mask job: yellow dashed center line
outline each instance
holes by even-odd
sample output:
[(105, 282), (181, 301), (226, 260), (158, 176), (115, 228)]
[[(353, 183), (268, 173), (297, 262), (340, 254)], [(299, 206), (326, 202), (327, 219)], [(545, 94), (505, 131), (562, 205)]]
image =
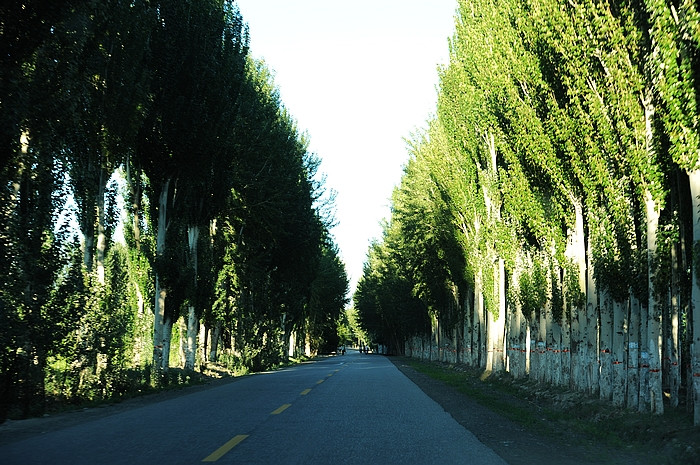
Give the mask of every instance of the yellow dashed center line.
[(291, 404), (284, 404), (278, 408), (272, 412), (271, 411), (271, 415), (276, 415), (281, 413), (285, 410), (291, 406)]
[(228, 452), (234, 447), (248, 437), (250, 435), (237, 435), (222, 446), (214, 452), (202, 460), (204, 462), (214, 462), (216, 461)]
[[(250, 435), (237, 435), (211, 454), (202, 460), (202, 462), (214, 462), (220, 459), (224, 455), (249, 436)], [(273, 415), (277, 415), (289, 408), (293, 404), (284, 404), (269, 414)], [(341, 370), (337, 369), (332, 373), (329, 373), (326, 378), (318, 380), (315, 384), (319, 385), (325, 381), (325, 379), (331, 376)], [(308, 388), (301, 391), (300, 395), (306, 395), (310, 393), (312, 389)]]

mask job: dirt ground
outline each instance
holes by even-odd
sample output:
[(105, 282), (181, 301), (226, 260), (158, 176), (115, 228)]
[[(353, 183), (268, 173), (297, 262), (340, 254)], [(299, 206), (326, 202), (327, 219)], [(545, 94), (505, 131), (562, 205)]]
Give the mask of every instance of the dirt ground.
[[(531, 385), (528, 393), (519, 394), (511, 385), (502, 391), (496, 384), (498, 380), (487, 383), (465, 370), (464, 377), (466, 386), (454, 387), (436, 378), (443, 372), (457, 368), (438, 363), (419, 362), (403, 357), (390, 357), (395, 366), (464, 426), (511, 465), (540, 464), (617, 464), (621, 465), (670, 464), (700, 464), (700, 428), (681, 428), (662, 424), (654, 425), (655, 419), (647, 415), (646, 431), (639, 431), (639, 441), (618, 445), (600, 438), (599, 430), (592, 435), (580, 430), (587, 422), (577, 421), (578, 428), (569, 428), (572, 420), (566, 416), (576, 416), (576, 405), (582, 405), (588, 401), (575, 393), (562, 391), (557, 392), (542, 388), (535, 395)], [(620, 428), (620, 422), (609, 418), (594, 418), (592, 422), (590, 417), (586, 420), (606, 435), (606, 428)], [(514, 421), (495, 411), (505, 412), (509, 409), (530, 411), (533, 415)], [(639, 422), (628, 425), (623, 437), (635, 437)], [(657, 442), (645, 442), (644, 438), (655, 433), (657, 427), (661, 436)], [(431, 372), (432, 377), (421, 371)], [(600, 411), (607, 411), (602, 404)]]

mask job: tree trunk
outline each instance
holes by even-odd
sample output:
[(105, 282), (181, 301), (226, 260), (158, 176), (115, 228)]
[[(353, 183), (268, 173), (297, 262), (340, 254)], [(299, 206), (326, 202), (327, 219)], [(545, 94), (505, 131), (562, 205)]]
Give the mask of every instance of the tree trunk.
[(547, 341), (550, 329), (548, 323), (552, 316), (548, 317), (548, 312), (551, 312), (551, 295), (549, 295), (545, 304), (545, 308), (540, 309), (539, 324), (538, 330), (539, 330), (537, 347), (538, 345), (538, 361), (539, 365), (538, 369), (539, 377), (539, 381), (543, 382), (547, 382), (550, 376), (547, 352), (548, 352)]
[(171, 342), (172, 338), (173, 320), (171, 317), (167, 316), (163, 324), (163, 347), (162, 370), (163, 372), (167, 372), (169, 368)]
[(561, 331), (561, 344), (560, 349), (561, 367), (560, 384), (567, 387), (571, 386), (571, 327), (568, 316), (565, 313), (560, 327)]
[(693, 238), (693, 264), (692, 262), (691, 298), (692, 302), (690, 310), (689, 326), (692, 328), (692, 336), (690, 346), (691, 367), (689, 375), (692, 379), (693, 421), (695, 426), (700, 425), (700, 263), (696, 262), (700, 255), (696, 252), (700, 249), (700, 170), (696, 169), (688, 172), (691, 196), (692, 212)]
[[(185, 369), (194, 370), (195, 365), (197, 341), (198, 323), (195, 306), (192, 304), (188, 306), (187, 327), (187, 335), (185, 351)], [(192, 294), (190, 297), (192, 303), (196, 302), (197, 290), (198, 260), (198, 249), (199, 227), (196, 225), (189, 225), (188, 230), (189, 260), (193, 271), (193, 283)]]
[(209, 354), (210, 354), (208, 345), (210, 341), (210, 336), (212, 332), (211, 328), (204, 323), (200, 323), (199, 326), (197, 346), (198, 356), (203, 364), (209, 362)]
[(167, 296), (167, 290), (162, 288), (161, 289), (159, 275), (155, 276), (155, 291), (156, 295), (153, 334), (153, 369), (160, 374), (166, 364), (165, 359), (168, 354), (164, 349), (165, 343), (165, 300)]
[(133, 352), (133, 364), (137, 367), (141, 366), (142, 349), (146, 343), (144, 334), (141, 330), (141, 323), (144, 317), (144, 299), (138, 282), (132, 282), (133, 287), (134, 286), (137, 299), (137, 305), (135, 323), (134, 343)]
[(211, 334), (210, 348), (209, 355), (209, 361), (212, 363), (216, 363), (218, 359), (218, 350), (219, 340), (221, 335), (221, 331), (222, 327), (220, 322), (217, 322), (215, 325), (213, 330)]
[[(500, 269), (499, 265), (502, 260), (498, 260), (493, 266), (492, 272), (494, 285), (493, 296), (496, 303), (496, 308), (492, 309), (486, 309), (487, 325), (487, 351), (486, 370), (488, 372), (501, 370), (503, 366), (502, 355), (504, 320), (504, 313), (501, 309), (501, 288)], [(494, 315), (497, 310), (498, 314)]]
[(660, 306), (657, 301), (653, 286), (654, 268), (654, 261), (656, 254), (656, 246), (659, 215), (657, 204), (648, 190), (645, 194), (645, 200), (647, 219), (647, 244), (649, 300), (648, 311), (648, 329), (649, 371), (649, 381), (650, 409), (652, 413), (663, 414), (663, 397), (661, 363), (661, 315)]
[[(169, 366), (169, 351), (172, 322), (170, 318), (166, 318), (165, 307), (165, 302), (167, 295), (167, 290), (161, 286), (160, 278), (156, 268), (155, 285), (154, 322), (153, 341), (153, 369), (159, 374)], [(162, 256), (165, 250), (166, 231), (167, 227), (166, 220), (167, 203), (169, 192), (170, 178), (163, 184), (159, 198), (158, 223), (156, 242), (156, 256)], [(167, 329), (169, 324), (170, 330)]]
[(679, 264), (676, 244), (671, 245), (671, 295), (668, 319), (666, 323), (667, 328), (666, 351), (665, 359), (668, 364), (668, 382), (670, 394), (670, 405), (674, 408), (679, 406), (679, 390), (681, 382), (680, 363), (680, 354), (679, 350), (680, 346), (679, 331), (680, 305)]
[(486, 317), (487, 333), (486, 340), (487, 348), (485, 370), (490, 373), (494, 370), (494, 358), (496, 357), (495, 353), (497, 349), (496, 321), (494, 315), (491, 311), (486, 311)]
[(133, 164), (130, 157), (125, 164), (126, 177), (127, 185), (130, 191), (131, 197), (131, 201), (130, 212), (132, 216), (132, 231), (134, 242), (134, 246), (137, 252), (141, 253), (141, 233), (140, 220), (142, 201), (142, 187), (139, 170), (134, 171)]
[(630, 292), (629, 316), (628, 339), (627, 370), (627, 409), (636, 410), (639, 408), (639, 363), (640, 329), (640, 304), (638, 299)]
[(475, 300), (474, 311), (474, 330), (473, 349), (474, 365), (475, 367), (484, 368), (486, 364), (486, 360), (484, 352), (485, 344), (484, 338), (485, 334), (484, 328), (485, 324), (484, 313), (484, 302), (480, 271), (475, 278), (475, 289), (474, 296)]
[(465, 351), (464, 358), (465, 363), (470, 366), (474, 366), (473, 355), (474, 342), (473, 341), (474, 329), (473, 325), (474, 317), (474, 298), (472, 289), (470, 288), (465, 292), (464, 307), (464, 333), (463, 350)]
[[(571, 301), (569, 307), (571, 311), (570, 318), (570, 338), (568, 346), (569, 352), (571, 384), (574, 389), (585, 390), (585, 380), (583, 366), (585, 361), (586, 343), (586, 327), (585, 308)], [(585, 242), (584, 221), (581, 201), (574, 198), (572, 201), (575, 213), (575, 221), (574, 230), (569, 232), (567, 247), (567, 255), (573, 264), (573, 270), (576, 274), (577, 291), (584, 297), (586, 293), (586, 253)], [(574, 280), (567, 280), (568, 283)]]
[(505, 349), (507, 312), (506, 307), (505, 270), (505, 261), (499, 257), (497, 264), (498, 279), (496, 280), (498, 293), (498, 318), (496, 321), (496, 329), (495, 333), (497, 337), (496, 351), (494, 355), (495, 359), (495, 369), (502, 372), (505, 368)]
[(588, 237), (587, 258), (588, 262), (587, 285), (587, 290), (586, 294), (587, 298), (586, 319), (587, 332), (586, 339), (585, 371), (587, 379), (588, 392), (591, 394), (599, 393), (599, 364), (600, 358), (598, 338), (598, 328), (599, 324), (598, 313), (598, 294), (594, 277), (593, 256), (590, 236)]
[(96, 272), (99, 285), (105, 285), (105, 257), (107, 244), (106, 243), (105, 212), (105, 196), (108, 174), (105, 168), (100, 168), (99, 183), (95, 202), (96, 208), (97, 244), (95, 253), (96, 255)]
[[(546, 354), (547, 364), (547, 382), (557, 386), (560, 382), (560, 372), (561, 368), (560, 349), (561, 330), (553, 315), (551, 295), (546, 308), (547, 334), (546, 333), (547, 350)], [(556, 283), (551, 284), (556, 285)]]
[(186, 317), (181, 316), (177, 320), (179, 337), (178, 338), (178, 362), (177, 366), (184, 368), (186, 368), (186, 358), (187, 360), (186, 351), (187, 327)]
[[(521, 311), (517, 298), (511, 307), (507, 310), (509, 315), (508, 334), (508, 370), (514, 378), (521, 378), (523, 374), (520, 355), (522, 334), (520, 325)], [(512, 287), (519, 290), (519, 269), (520, 265), (517, 263), (512, 275)]]
[[(648, 412), (649, 408), (649, 366), (648, 329), (648, 320), (649, 314), (647, 308), (643, 306), (640, 310), (640, 342), (639, 373), (639, 390), (638, 411), (644, 413)], [(645, 302), (648, 306), (648, 299), (645, 299)]]
[(526, 377), (529, 373), (529, 361), (530, 335), (528, 321), (520, 306), (518, 309), (518, 354), (517, 356), (519, 361), (518, 365), (518, 369), (521, 377)]
[(185, 361), (184, 368), (187, 370), (194, 370), (195, 368), (197, 343), (198, 321), (195, 311), (195, 307), (191, 305), (188, 308), (186, 330), (185, 351)]
[(613, 330), (614, 322), (613, 317), (612, 300), (607, 290), (601, 290), (599, 294), (600, 296), (600, 303), (599, 307), (600, 315), (600, 363), (599, 394), (601, 399), (607, 400), (611, 400), (612, 396), (612, 356)]
[(623, 303), (614, 300), (612, 304), (613, 306), (613, 326), (612, 365), (612, 400), (614, 405), (621, 407), (625, 405), (627, 388), (627, 372), (626, 368), (627, 364), (625, 353), (627, 318), (626, 320), (627, 310)]

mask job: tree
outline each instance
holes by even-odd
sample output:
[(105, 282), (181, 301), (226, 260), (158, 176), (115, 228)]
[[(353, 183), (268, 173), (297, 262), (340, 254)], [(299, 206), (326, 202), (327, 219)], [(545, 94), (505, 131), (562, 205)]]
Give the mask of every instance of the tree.
[[(502, 369), (502, 361), (515, 373), (594, 392), (616, 404), (663, 413), (663, 383), (670, 385), (671, 405), (678, 404), (680, 325), (684, 305), (691, 305), (683, 290), (690, 287), (690, 274), (680, 270), (692, 261), (690, 247), (692, 183), (697, 157), (697, 100), (695, 96), (697, 35), (690, 25), (697, 16), (694, 5), (670, 6), (653, 2), (631, 5), (596, 1), (584, 2), (487, 0), (460, 2), (448, 67), (441, 68), (437, 113), (425, 132), (411, 142), (411, 158), (393, 201), (391, 225), (397, 236), (371, 247), (377, 258), (380, 250), (407, 250), (395, 254), (414, 290), (430, 307), (434, 326), (422, 338), (441, 338), (440, 325), (449, 326), (453, 304), (438, 295), (453, 284), (464, 303), (465, 332), (459, 337), (470, 355), (462, 359), (487, 369)], [(391, 272), (385, 268), (367, 266), (360, 295), (368, 316), (382, 314), (378, 290)], [(441, 344), (436, 355), (445, 358)]]

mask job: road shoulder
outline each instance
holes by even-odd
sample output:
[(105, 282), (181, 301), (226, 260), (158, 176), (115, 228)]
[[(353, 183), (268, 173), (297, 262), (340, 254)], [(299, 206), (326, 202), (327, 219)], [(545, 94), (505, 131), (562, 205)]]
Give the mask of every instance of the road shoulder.
[(408, 364), (408, 359), (404, 357), (388, 357), (399, 370), (454, 418), (457, 422), (470, 431), (483, 443), (494, 451), (511, 465), (543, 464), (614, 464), (627, 465), (659, 462), (647, 462), (644, 457), (637, 456), (626, 451), (617, 451), (594, 443), (583, 438), (562, 433), (562, 438), (555, 438), (537, 431), (535, 426), (530, 428), (522, 426), (483, 406), (458, 390), (415, 369)]

